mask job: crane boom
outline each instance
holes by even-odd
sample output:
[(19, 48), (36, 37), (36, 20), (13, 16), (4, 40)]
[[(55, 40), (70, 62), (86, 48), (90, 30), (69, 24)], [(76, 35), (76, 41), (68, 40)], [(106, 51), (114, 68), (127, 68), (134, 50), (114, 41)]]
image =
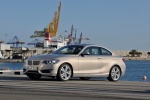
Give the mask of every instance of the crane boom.
[[(49, 33), (50, 33), (50, 35), (51, 37), (56, 36), (58, 29), (59, 22), (60, 16), (61, 4), (62, 6), (61, 1), (58, 7), (58, 11), (55, 11), (54, 16), (52, 20), (53, 21), (49, 23), (47, 28)], [(35, 31), (34, 35), (31, 35), (30, 38), (40, 37), (44, 37), (44, 33), (45, 35), (44, 31)]]
[(49, 32), (51, 37), (56, 36), (58, 29), (59, 21), (60, 17), (61, 3), (61, 1), (58, 8), (58, 11), (54, 13), (54, 16), (52, 21), (48, 26), (48, 32)]

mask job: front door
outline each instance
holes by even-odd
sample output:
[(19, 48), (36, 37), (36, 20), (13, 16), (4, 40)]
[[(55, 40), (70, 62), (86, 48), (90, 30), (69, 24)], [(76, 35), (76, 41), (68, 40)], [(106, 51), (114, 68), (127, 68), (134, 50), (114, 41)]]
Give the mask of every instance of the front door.
[(100, 69), (102, 66), (102, 60), (99, 54), (99, 47), (89, 47), (85, 49), (82, 54), (83, 54), (83, 55), (79, 57), (79, 74), (88, 75), (92, 74), (95, 75), (99, 74), (101, 70)]

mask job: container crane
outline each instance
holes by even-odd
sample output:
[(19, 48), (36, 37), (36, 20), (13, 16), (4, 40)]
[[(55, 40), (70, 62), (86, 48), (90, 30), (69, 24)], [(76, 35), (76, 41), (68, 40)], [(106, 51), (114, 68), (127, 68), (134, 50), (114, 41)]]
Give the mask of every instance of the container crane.
[(3, 43), (5, 42), (2, 40), (0, 40), (0, 44)]
[[(54, 16), (52, 22), (49, 23), (47, 29), (48, 34), (49, 33), (51, 38), (55, 36), (56, 36), (58, 29), (59, 22), (60, 16), (61, 4), (62, 6), (61, 1), (58, 7), (58, 11), (55, 11)], [(30, 38), (43, 37), (45, 36), (45, 32), (43, 31), (35, 31), (33, 36), (32, 34), (30, 37)]]
[(32, 34), (30, 37), (30, 38), (43, 37), (44, 37), (44, 31), (35, 31), (33, 36)]
[(37, 39), (33, 40), (33, 41), (28, 43), (27, 45), (34, 45), (35, 48), (37, 43), (42, 43), (42, 41), (38, 39)]
[(23, 43), (24, 44), (26, 43), (24, 42), (16, 36), (14, 36), (14, 38), (8, 42), (6, 43), (9, 44), (13, 44), (13, 47), (18, 47), (20, 43), (21, 47), (22, 47)]
[(48, 32), (49, 32), (51, 37), (56, 36), (56, 34), (58, 30), (59, 21), (60, 17), (61, 3), (61, 1), (58, 8), (58, 11), (54, 13), (53, 21), (50, 23), (49, 22), (48, 28)]

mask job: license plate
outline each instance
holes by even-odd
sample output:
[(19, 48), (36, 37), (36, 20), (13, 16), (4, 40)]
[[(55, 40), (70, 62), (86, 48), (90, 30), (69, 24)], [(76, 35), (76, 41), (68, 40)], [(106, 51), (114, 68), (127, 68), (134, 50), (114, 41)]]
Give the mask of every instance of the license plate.
[(35, 68), (31, 66), (28, 66), (28, 70), (35, 70)]

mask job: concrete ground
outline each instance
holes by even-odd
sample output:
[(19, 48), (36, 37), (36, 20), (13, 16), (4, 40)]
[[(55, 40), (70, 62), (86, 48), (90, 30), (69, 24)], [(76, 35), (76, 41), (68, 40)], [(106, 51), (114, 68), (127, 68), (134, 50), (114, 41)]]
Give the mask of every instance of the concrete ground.
[(150, 83), (146, 82), (130, 82), (126, 81), (110, 82), (104, 79), (98, 80), (91, 80), (83, 81), (77, 78), (72, 79), (68, 81), (63, 82), (61, 81), (57, 81), (56, 79), (48, 78), (43, 77), (41, 80), (31, 80), (24, 75), (0, 75), (0, 96), (1, 100), (61, 100), (110, 100), (149, 100), (150, 98)]

